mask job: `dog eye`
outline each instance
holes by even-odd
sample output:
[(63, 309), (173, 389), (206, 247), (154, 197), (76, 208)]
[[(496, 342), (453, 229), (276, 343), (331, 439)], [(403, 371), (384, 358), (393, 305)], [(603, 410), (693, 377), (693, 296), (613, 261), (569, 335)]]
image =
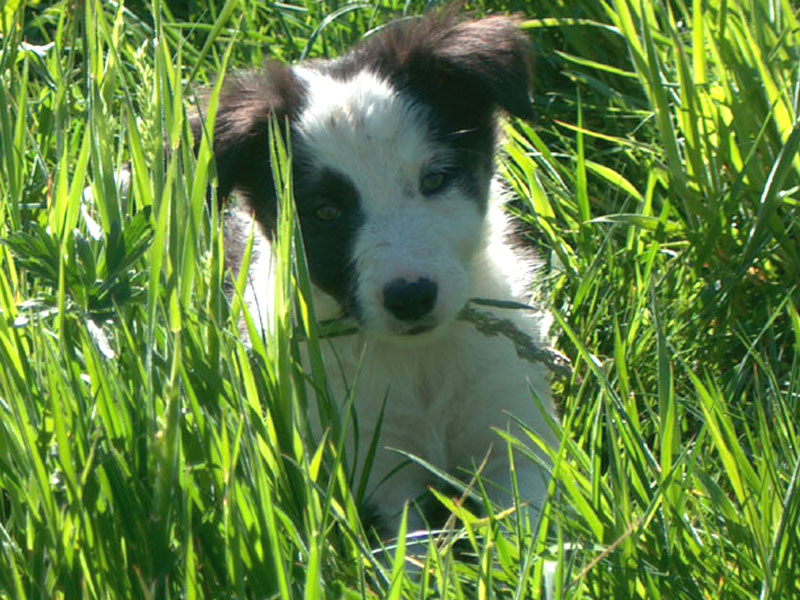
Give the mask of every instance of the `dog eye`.
[(423, 175), (420, 180), (420, 189), (423, 195), (430, 195), (438, 192), (444, 189), (450, 181), (450, 175), (444, 171), (435, 171)]
[(341, 210), (332, 204), (326, 203), (318, 206), (315, 211), (315, 215), (320, 221), (331, 222), (339, 219), (342, 214)]

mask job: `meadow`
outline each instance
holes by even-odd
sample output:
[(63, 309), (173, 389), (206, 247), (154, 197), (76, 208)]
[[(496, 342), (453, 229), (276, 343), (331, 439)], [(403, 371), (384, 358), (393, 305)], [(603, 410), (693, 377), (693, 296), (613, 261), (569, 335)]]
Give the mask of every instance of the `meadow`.
[[(542, 261), (539, 301), (553, 314), (552, 345), (571, 360), (571, 372), (552, 381), (562, 409), (560, 448), (550, 451), (554, 481), (540, 522), (519, 522), (507, 511), (478, 516), (447, 495), (440, 500), (459, 517), (456, 527), (414, 548), (403, 538), (380, 545), (358, 518), (364, 490), (342, 463), (341, 432), (353, 424), (323, 396), (308, 397), (304, 381), (325, 382), (322, 364), (305, 374), (296, 360), (300, 338), (324, 344), (309, 308), (307, 275), (288, 200), (281, 225), (281, 274), (275, 332), (261, 337), (241, 301), (242, 279), (227, 296), (220, 211), (204, 202), (215, 173), (205, 146), (194, 156), (186, 117), (202, 88), (213, 88), (220, 75), (274, 60), (335, 57), (378, 26), (435, 8), (420, 0), (216, 1), (5, 0), (0, 17), (0, 599), (332, 598), (399, 599), (517, 599), (542, 597), (545, 564), (554, 568), (554, 598), (789, 599), (800, 597), (800, 142), (800, 8), (790, 0), (480, 0), (464, 3), (470, 13), (519, 12), (536, 48), (535, 122), (505, 122), (505, 154), (497, 168), (514, 195), (509, 207)], [(275, 173), (283, 200), (291, 199), (289, 160), (276, 140)], [(312, 440), (304, 414), (327, 410), (329, 435)], [(113, 177), (127, 163), (132, 169), (131, 194), (123, 199)], [(532, 454), (538, 440), (531, 436), (497, 442)], [(251, 329), (252, 346), (244, 345), (241, 322)]]

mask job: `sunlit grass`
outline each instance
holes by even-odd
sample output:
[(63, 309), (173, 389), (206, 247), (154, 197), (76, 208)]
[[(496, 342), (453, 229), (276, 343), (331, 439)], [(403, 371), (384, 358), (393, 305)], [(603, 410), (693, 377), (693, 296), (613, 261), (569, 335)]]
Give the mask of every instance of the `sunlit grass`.
[[(417, 547), (403, 537), (381, 550), (359, 521), (363, 491), (342, 462), (342, 431), (354, 425), (348, 411), (335, 412), (326, 389), (303, 255), (293, 233), (289, 160), (276, 136), (273, 166), (282, 197), (280, 281), (270, 331), (262, 333), (242, 302), (244, 277), (227, 296), (221, 214), (204, 200), (215, 179), (208, 142), (193, 154), (185, 113), (200, 89), (231, 69), (256, 66), (265, 58), (335, 57), (371, 29), (395, 17), (422, 12), (423, 2), (184, 3), (6, 3), (0, 31), (0, 598), (527, 598), (542, 595), (545, 568), (554, 568), (554, 594), (560, 598), (790, 598), (800, 595), (800, 423), (799, 266), (800, 31), (797, 9), (789, 2), (477, 2), (475, 12), (522, 11), (537, 48), (536, 124), (509, 123), (502, 173), (516, 197), (511, 207), (544, 261), (542, 293), (555, 316), (554, 344), (573, 361), (573, 374), (553, 382), (562, 410), (563, 445), (551, 451), (554, 479), (541, 523), (519, 524), (508, 514), (472, 515), (454, 499), (442, 497), (464, 526)], [(311, 439), (305, 415), (316, 409), (330, 427), (324, 440)], [(311, 373), (299, 370), (297, 330), (310, 342)], [(114, 176), (130, 165), (131, 193), (123, 195)], [(504, 440), (533, 459), (534, 439)]]

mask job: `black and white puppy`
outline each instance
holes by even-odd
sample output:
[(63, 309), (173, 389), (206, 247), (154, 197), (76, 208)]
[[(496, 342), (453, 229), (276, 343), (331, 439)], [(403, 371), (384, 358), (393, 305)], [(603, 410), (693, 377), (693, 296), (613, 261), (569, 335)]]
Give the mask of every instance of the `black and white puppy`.
[[(395, 527), (405, 502), (418, 499), (434, 481), (430, 472), (392, 449), (402, 450), (463, 478), (490, 452), (483, 476), (492, 500), (506, 506), (511, 504), (509, 465), (505, 443), (493, 429), (514, 431), (516, 418), (550, 443), (555, 443), (540, 408), (553, 415), (546, 369), (518, 357), (507, 337), (488, 337), (457, 317), (471, 297), (526, 301), (533, 265), (506, 240), (506, 222), (493, 180), (498, 132), (497, 111), (530, 118), (531, 47), (515, 20), (498, 16), (473, 21), (437, 15), (387, 26), (340, 59), (289, 66), (269, 63), (261, 73), (232, 76), (222, 89), (212, 136), (220, 196), (238, 195), (244, 208), (230, 220), (230, 228), (247, 233), (242, 214), (261, 225), (246, 298), (254, 315), (265, 315), (272, 297), (270, 240), (276, 225), (276, 198), (269, 163), (268, 124), (272, 114), (290, 124), (295, 199), (320, 319), (348, 316), (359, 324), (360, 333), (324, 342), (334, 396), (343, 403), (353, 382), (361, 451), (353, 466), (359, 471), (385, 402), (378, 449), (369, 477), (368, 499), (385, 533)], [(545, 496), (547, 472), (529, 459), (517, 458), (515, 467), (521, 496), (535, 514)], [(526, 311), (496, 310), (536, 341), (541, 341), (542, 318)], [(196, 140), (212, 128), (198, 119), (193, 124)], [(424, 525), (422, 517), (412, 510), (410, 528)]]

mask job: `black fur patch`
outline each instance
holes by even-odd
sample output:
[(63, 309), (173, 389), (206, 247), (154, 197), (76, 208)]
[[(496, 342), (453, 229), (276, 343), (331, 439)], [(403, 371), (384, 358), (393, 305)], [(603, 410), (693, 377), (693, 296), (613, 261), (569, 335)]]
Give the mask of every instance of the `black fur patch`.
[[(327, 168), (316, 170), (303, 162), (296, 163), (296, 177), (294, 187), (295, 199), (302, 230), (304, 245), (310, 270), (314, 283), (337, 300), (344, 313), (354, 317), (358, 316), (357, 304), (354, 299), (355, 273), (351, 260), (353, 243), (356, 233), (363, 222), (358, 192), (353, 184), (346, 175)], [(321, 219), (317, 212), (324, 206), (333, 207), (339, 214), (338, 218), (330, 220)]]

